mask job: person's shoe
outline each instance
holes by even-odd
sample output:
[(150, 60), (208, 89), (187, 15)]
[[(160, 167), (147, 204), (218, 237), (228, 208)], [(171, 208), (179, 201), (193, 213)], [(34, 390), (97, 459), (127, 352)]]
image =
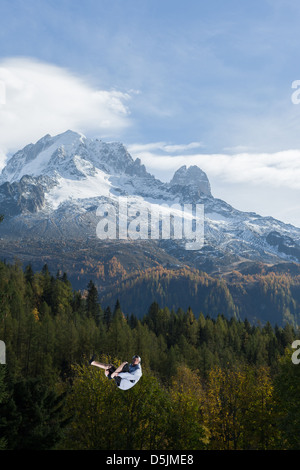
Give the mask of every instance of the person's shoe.
[(95, 359), (95, 355), (93, 355), (89, 361), (90, 366), (91, 364)]

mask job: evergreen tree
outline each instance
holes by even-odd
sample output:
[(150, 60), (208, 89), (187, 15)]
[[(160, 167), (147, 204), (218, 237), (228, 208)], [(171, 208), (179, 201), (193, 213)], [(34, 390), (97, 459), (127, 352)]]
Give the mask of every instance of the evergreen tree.
[[(6, 380), (7, 376), (6, 371), (6, 366), (2, 364), (1, 366), (0, 364), (0, 409), (5, 405), (7, 398), (7, 391)], [(4, 450), (6, 447), (7, 441), (4, 433), (5, 421), (1, 419), (1, 413), (0, 416), (0, 450)]]
[(115, 317), (119, 315), (122, 315), (122, 311), (119, 299), (117, 299), (114, 309), (113, 313), (113, 317)]
[(113, 316), (111, 311), (110, 306), (107, 306), (104, 312), (104, 323), (108, 329), (110, 325), (112, 320), (112, 316)]
[(53, 449), (63, 436), (63, 429), (69, 421), (64, 415), (63, 410), (65, 395), (59, 395), (55, 392), (48, 389), (41, 379), (31, 379), (14, 382), (9, 403), (5, 404), (1, 407), (0, 416), (0, 421), (2, 423), (2, 431), (5, 435), (7, 440), (7, 448), (10, 450), (44, 450)]
[(106, 351), (110, 356), (115, 357), (122, 357), (125, 361), (127, 357), (128, 358), (132, 357), (133, 352), (132, 335), (132, 331), (129, 325), (127, 320), (124, 315), (121, 308), (120, 302), (117, 300), (114, 310), (112, 320), (108, 329), (105, 339)]
[(31, 264), (30, 264), (26, 266), (25, 271), (25, 278), (26, 282), (32, 285), (33, 283), (34, 277), (34, 273)]
[(87, 300), (87, 312), (88, 316), (90, 316), (95, 319), (95, 320), (99, 325), (101, 312), (100, 306), (98, 302), (98, 291), (95, 285), (92, 280), (90, 280), (87, 289), (88, 289)]

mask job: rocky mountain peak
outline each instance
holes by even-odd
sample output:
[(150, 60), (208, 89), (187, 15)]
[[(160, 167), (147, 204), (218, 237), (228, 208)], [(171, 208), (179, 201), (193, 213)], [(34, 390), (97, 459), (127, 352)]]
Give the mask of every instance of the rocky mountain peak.
[(61, 177), (69, 179), (80, 179), (94, 174), (97, 168), (108, 174), (126, 174), (146, 177), (150, 177), (145, 168), (139, 159), (134, 160), (128, 152), (125, 146), (119, 142), (106, 143), (101, 140), (87, 138), (83, 135), (73, 131), (70, 130), (53, 137), (47, 134), (34, 144), (30, 144), (17, 152), (10, 158), (0, 176), (0, 184), (6, 182), (12, 183), (18, 181), (24, 176), (38, 177), (42, 175), (46, 175), (54, 178)]
[(184, 165), (177, 170), (174, 175), (170, 182), (170, 186), (174, 188), (183, 187), (188, 188), (190, 193), (191, 187), (199, 193), (204, 195), (211, 196), (211, 189), (209, 181), (206, 173), (197, 166), (193, 165), (188, 168)]

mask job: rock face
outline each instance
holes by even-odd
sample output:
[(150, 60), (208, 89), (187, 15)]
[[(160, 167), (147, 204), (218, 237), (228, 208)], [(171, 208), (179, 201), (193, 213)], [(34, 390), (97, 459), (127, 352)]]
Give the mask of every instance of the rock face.
[(191, 186), (194, 194), (198, 193), (200, 197), (201, 194), (208, 196), (211, 196), (211, 189), (209, 181), (206, 173), (196, 166), (191, 166), (188, 168), (184, 165), (176, 171), (170, 183), (171, 187), (180, 190), (188, 187), (191, 192)]
[(51, 257), (51, 244), (49, 240), (78, 241), (93, 239), (100, 243), (96, 235), (96, 227), (99, 220), (97, 209), (104, 202), (116, 205), (120, 196), (126, 196), (143, 211), (152, 203), (158, 208), (167, 205), (196, 203), (204, 206), (204, 246), (196, 252), (187, 252), (178, 240), (150, 240), (146, 248), (154, 260), (157, 247), (174, 260), (206, 270), (226, 269), (236, 263), (248, 260), (271, 263), (300, 261), (300, 229), (283, 223), (270, 217), (262, 217), (257, 214), (238, 211), (224, 201), (213, 197), (207, 175), (198, 166), (183, 166), (177, 170), (169, 183), (163, 183), (148, 172), (139, 158), (134, 160), (122, 143), (107, 143), (97, 139), (93, 140), (71, 130), (57, 136), (46, 135), (35, 144), (29, 144), (10, 158), (0, 177), (0, 213), (4, 213), (5, 218), (0, 227), (2, 239), (36, 239), (39, 244), (45, 242)]
[(0, 187), (0, 201), (2, 214), (6, 216), (13, 216), (25, 212), (37, 212), (43, 208), (45, 201), (45, 195), (43, 186), (39, 182), (28, 176), (23, 176), (20, 181), (11, 183), (7, 182), (3, 183)]

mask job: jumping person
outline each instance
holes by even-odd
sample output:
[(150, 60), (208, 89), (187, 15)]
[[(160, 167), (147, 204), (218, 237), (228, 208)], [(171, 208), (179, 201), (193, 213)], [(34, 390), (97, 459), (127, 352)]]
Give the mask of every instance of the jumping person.
[(96, 366), (105, 370), (105, 374), (108, 379), (114, 379), (118, 387), (122, 390), (127, 390), (134, 386), (138, 382), (142, 375), (141, 362), (141, 358), (137, 355), (133, 356), (131, 364), (128, 364), (128, 362), (124, 362), (117, 368), (111, 364), (106, 364), (95, 361), (94, 357), (89, 361), (90, 365)]

